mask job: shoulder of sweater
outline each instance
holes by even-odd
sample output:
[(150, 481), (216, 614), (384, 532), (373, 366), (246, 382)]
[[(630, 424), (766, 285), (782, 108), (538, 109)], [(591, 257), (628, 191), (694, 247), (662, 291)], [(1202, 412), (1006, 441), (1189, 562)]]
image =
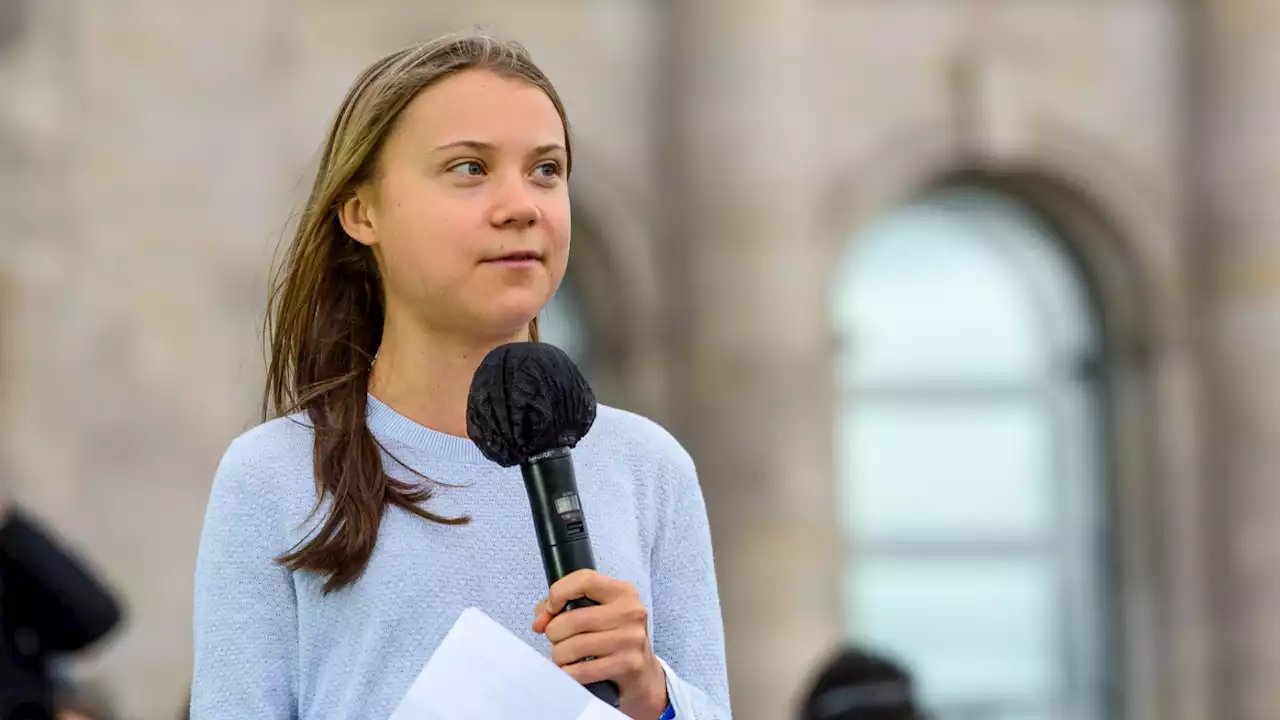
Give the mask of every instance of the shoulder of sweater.
[(254, 494), (269, 493), (280, 488), (281, 483), (294, 479), (304, 487), (310, 488), (314, 447), (314, 431), (304, 415), (291, 415), (270, 420), (245, 431), (231, 441), (220, 461), (215, 479), (215, 484)]
[(223, 460), (258, 463), (278, 461), (295, 462), (302, 456), (310, 460), (314, 442), (314, 430), (304, 414), (295, 414), (270, 420), (249, 429), (232, 440)]
[(689, 453), (673, 435), (659, 423), (636, 413), (605, 405), (599, 405), (595, 424), (583, 442), (592, 441), (598, 451), (612, 452), (621, 450), (647, 464), (657, 464), (678, 475), (695, 476), (694, 463)]

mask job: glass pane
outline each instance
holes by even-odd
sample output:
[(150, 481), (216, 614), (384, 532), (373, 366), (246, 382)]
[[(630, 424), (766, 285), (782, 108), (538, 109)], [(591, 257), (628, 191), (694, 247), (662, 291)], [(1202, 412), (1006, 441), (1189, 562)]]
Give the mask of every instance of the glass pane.
[(1093, 309), (1075, 264), (1064, 246), (1032, 211), (1023, 204), (1007, 196), (973, 188), (959, 188), (932, 199), (929, 205), (943, 211), (989, 241), (1008, 264), (1008, 271), (1017, 276), (1037, 311), (1051, 355), (1077, 357), (1094, 353), (1099, 340)]
[(1057, 638), (1059, 618), (1053, 566), (1038, 559), (903, 560), (863, 558), (847, 574), (848, 619), (854, 638), (869, 647), (882, 649), (912, 665), (926, 704), (939, 706), (1004, 700), (1021, 703), (1045, 703), (1059, 694), (1062, 674)]
[(1115, 656), (1110, 630), (1106, 577), (1102, 569), (1108, 555), (1107, 494), (1104, 484), (1097, 480), (1105, 473), (1100, 441), (1102, 410), (1097, 403), (1096, 389), (1083, 382), (1064, 385), (1055, 395), (1062, 429), (1059, 433), (1063, 507), (1059, 512), (1064, 530), (1070, 534), (1061, 553), (1065, 620), (1069, 628), (1089, 629), (1070, 633), (1066, 649), (1075, 670), (1071, 680), (1077, 691), (1071, 699), (1073, 714), (1064, 717), (1091, 719), (1106, 716), (1107, 688), (1114, 684), (1114, 665), (1104, 659)]
[(963, 217), (922, 206), (901, 212), (874, 227), (850, 248), (836, 281), (835, 320), (845, 348), (841, 371), (846, 383), (881, 384), (905, 380), (922, 381), (1027, 382), (1043, 376), (1050, 369), (1042, 326), (1033, 297), (1014, 265), (980, 225), (963, 221)]
[(585, 373), (585, 368), (589, 361), (589, 353), (587, 329), (581, 296), (576, 287), (567, 276), (551, 300), (545, 307), (539, 321), (539, 327), (542, 341), (555, 345), (564, 351)]
[(1045, 539), (1052, 529), (1054, 498), (1049, 451), (1051, 439), (1049, 416), (1045, 404), (1033, 398), (1024, 399), (947, 402), (943, 400), (915, 402), (862, 399), (847, 407), (840, 428), (844, 524), (858, 540), (1024, 540)]

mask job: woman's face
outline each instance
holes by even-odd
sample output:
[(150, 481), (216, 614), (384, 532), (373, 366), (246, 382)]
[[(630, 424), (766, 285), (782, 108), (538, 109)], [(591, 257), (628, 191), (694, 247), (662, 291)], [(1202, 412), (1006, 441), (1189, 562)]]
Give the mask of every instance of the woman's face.
[(375, 179), (357, 192), (361, 208), (353, 219), (350, 202), (343, 212), (343, 224), (355, 239), (373, 247), (382, 275), (389, 317), (397, 314), (436, 332), (501, 339), (519, 336), (553, 295), (565, 273), (570, 243), (570, 206), (566, 176), (568, 160), (565, 127), (550, 98), (536, 86), (484, 70), (469, 70), (447, 77), (420, 93), (405, 109), (383, 147)]

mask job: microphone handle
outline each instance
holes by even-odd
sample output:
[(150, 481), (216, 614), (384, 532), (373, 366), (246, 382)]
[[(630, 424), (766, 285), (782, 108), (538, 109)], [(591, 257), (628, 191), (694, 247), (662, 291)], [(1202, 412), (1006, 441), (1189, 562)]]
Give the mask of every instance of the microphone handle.
[[(594, 559), (577, 489), (569, 448), (559, 448), (520, 465), (529, 499), (547, 581), (549, 586), (572, 572), (583, 569), (595, 569)], [(620, 706), (619, 690), (615, 682), (606, 680), (585, 685), (586, 689), (599, 699), (615, 708)], [(599, 604), (588, 598), (579, 598), (565, 603), (565, 611)]]

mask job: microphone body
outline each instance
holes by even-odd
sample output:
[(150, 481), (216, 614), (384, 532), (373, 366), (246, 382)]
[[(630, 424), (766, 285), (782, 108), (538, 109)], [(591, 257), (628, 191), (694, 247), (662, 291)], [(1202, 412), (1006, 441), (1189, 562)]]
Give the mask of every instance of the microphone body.
[[(570, 573), (584, 569), (595, 570), (595, 564), (584, 514), (581, 505), (570, 450), (563, 447), (553, 449), (522, 462), (520, 466), (530, 506), (548, 585), (553, 584)], [(615, 682), (604, 681), (585, 685), (593, 695), (615, 708), (619, 706), (619, 691)], [(598, 604), (587, 598), (579, 598), (566, 603), (564, 610), (569, 610)]]
[[(590, 386), (569, 357), (555, 346), (537, 342), (514, 342), (491, 349), (477, 368), (468, 394), (467, 425), (468, 435), (487, 458), (507, 468), (520, 464), (544, 567), (549, 586), (576, 570), (596, 569), (570, 454), (572, 449), (589, 431), (597, 414), (597, 401)], [(585, 685), (593, 695), (615, 708), (619, 706), (619, 691), (615, 682), (605, 681)], [(565, 609), (570, 610), (599, 604), (585, 597), (566, 602)]]

